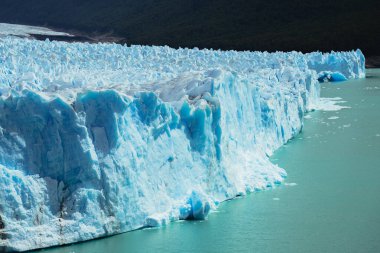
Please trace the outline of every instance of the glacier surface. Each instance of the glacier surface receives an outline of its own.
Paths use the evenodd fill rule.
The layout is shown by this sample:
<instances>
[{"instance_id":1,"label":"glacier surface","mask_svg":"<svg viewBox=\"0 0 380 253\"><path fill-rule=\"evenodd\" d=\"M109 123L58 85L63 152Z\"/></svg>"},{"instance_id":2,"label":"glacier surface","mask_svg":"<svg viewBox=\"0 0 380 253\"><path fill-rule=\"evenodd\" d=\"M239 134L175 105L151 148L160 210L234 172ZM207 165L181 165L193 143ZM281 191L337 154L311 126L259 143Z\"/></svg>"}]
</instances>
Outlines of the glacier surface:
<instances>
[{"instance_id":1,"label":"glacier surface","mask_svg":"<svg viewBox=\"0 0 380 253\"><path fill-rule=\"evenodd\" d=\"M150 226L160 226L179 219L203 219L223 201L234 197L280 184L286 176L285 170L271 163L268 157L278 148L302 130L304 116L307 111L320 107L320 86L318 79L324 73L338 73L347 79L365 77L364 56L360 51L304 54L296 52L282 53L221 51L192 49L174 49L167 47L125 46L114 44L98 44L39 41L7 37L0 40L0 251L21 251L87 240Z\"/></svg>"}]
</instances>

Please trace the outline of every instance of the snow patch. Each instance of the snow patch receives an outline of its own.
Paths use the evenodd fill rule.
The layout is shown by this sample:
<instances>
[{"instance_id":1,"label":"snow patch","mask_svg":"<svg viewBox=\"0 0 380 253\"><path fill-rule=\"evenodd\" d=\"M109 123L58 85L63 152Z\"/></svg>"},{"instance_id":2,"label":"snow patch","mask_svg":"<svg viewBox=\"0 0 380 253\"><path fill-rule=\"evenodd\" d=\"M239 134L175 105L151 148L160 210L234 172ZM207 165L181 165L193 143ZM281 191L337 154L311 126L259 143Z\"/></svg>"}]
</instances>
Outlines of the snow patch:
<instances>
[{"instance_id":1,"label":"snow patch","mask_svg":"<svg viewBox=\"0 0 380 253\"><path fill-rule=\"evenodd\" d=\"M73 36L69 34L62 32L57 32L47 28L34 26L21 25L17 24L0 23L0 36L6 36L11 35L15 36L28 37L33 34L38 35L42 35L61 36Z\"/></svg>"}]
</instances>

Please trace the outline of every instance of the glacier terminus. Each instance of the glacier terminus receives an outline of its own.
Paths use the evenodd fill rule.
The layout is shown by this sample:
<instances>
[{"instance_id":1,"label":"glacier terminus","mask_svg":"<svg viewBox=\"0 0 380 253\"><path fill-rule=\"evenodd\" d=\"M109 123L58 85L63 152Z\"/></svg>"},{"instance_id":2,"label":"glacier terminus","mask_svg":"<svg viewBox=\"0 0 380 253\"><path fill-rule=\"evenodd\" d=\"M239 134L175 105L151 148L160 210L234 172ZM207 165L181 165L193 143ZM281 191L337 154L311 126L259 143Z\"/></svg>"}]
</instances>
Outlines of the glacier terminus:
<instances>
[{"instance_id":1,"label":"glacier terminus","mask_svg":"<svg viewBox=\"0 0 380 253\"><path fill-rule=\"evenodd\" d=\"M302 130L305 113L320 107L324 100L320 99L320 81L343 81L348 79L365 77L365 60L361 51L321 53L228 51L147 46L130 46L107 43L94 44L41 41L11 37L1 37L0 45L0 251L22 251L83 241L142 228L161 226L180 219L203 219L223 201L280 184L286 176L285 170L270 162L268 156Z\"/></svg>"}]
</instances>

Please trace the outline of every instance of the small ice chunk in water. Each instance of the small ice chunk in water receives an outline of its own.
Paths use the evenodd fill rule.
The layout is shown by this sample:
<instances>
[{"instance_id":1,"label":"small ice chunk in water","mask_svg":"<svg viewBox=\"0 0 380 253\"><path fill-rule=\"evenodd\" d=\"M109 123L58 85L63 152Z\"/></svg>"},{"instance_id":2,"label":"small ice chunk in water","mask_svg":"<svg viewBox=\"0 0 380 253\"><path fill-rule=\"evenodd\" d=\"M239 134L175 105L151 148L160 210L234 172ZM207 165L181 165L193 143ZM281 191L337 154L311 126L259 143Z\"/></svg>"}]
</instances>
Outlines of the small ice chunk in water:
<instances>
[{"instance_id":1,"label":"small ice chunk in water","mask_svg":"<svg viewBox=\"0 0 380 253\"><path fill-rule=\"evenodd\" d=\"M311 119L313 117L309 114L308 113L305 117L304 115L304 119Z\"/></svg>"}]
</instances>

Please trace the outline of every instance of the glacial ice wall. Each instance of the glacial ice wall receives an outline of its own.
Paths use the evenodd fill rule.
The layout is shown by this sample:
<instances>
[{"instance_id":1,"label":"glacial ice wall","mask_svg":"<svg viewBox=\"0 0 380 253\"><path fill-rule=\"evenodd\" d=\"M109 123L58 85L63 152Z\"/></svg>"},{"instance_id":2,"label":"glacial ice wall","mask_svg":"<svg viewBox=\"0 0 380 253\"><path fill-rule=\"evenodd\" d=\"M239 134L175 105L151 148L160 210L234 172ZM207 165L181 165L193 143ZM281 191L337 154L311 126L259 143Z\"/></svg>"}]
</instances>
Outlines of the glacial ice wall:
<instances>
[{"instance_id":1,"label":"glacial ice wall","mask_svg":"<svg viewBox=\"0 0 380 253\"><path fill-rule=\"evenodd\" d=\"M8 37L0 41L0 249L20 251L82 241L148 226L160 226L179 219L202 219L222 201L233 197L279 184L286 175L286 171L269 162L268 155L301 131L305 112L314 109L319 102L319 74L327 71L338 72L348 78L364 77L364 57L360 51L328 54L317 53L303 54L296 52L282 53L219 51L191 49L172 49L168 47L124 46L113 44L71 43L27 40Z\"/></svg>"}]
</instances>

